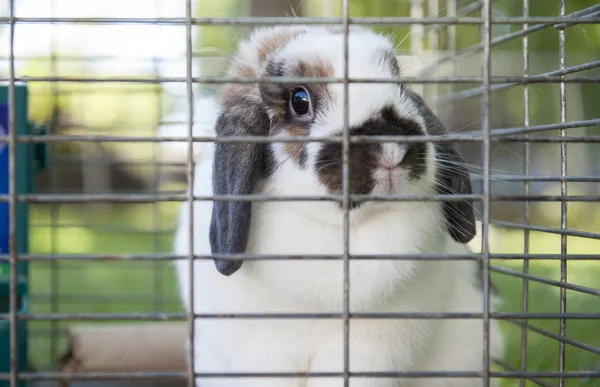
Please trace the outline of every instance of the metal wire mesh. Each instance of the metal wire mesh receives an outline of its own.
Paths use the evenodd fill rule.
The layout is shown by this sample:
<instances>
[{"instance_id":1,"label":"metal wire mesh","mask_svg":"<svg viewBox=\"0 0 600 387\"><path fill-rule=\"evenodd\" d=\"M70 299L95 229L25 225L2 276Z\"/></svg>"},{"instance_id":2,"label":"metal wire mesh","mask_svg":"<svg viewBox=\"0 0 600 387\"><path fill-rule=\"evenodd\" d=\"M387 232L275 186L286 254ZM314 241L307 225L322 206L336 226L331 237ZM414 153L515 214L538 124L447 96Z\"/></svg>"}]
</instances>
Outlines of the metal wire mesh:
<instances>
[{"instance_id":1,"label":"metal wire mesh","mask_svg":"<svg viewBox=\"0 0 600 387\"><path fill-rule=\"evenodd\" d=\"M572 9L566 0L556 0L557 15L531 16L532 0L523 0L520 15L498 15L491 0L407 0L409 15L371 16L353 15L350 0L329 2L339 6L335 16L263 17L252 16L220 17L200 15L193 0L180 0L182 14L132 17L116 13L109 16L55 16L57 0L52 0L49 14L19 16L19 1L7 0L6 14L0 17L7 34L6 75L0 74L0 80L9 85L9 136L0 138L10 153L10 190L0 200L10 204L10 254L1 258L10 262L10 310L0 318L11 323L11 372L0 377L16 387L19 381L76 380L186 379L194 387L194 345L189 345L187 372L122 372L77 374L52 371L52 363L63 347L66 322L187 320L189 341L193 343L195 319L342 319L344 323L343 373L279 373L195 374L199 378L286 377L342 377L347 387L352 377L366 376L411 378L460 377L480 378L484 387L494 379L545 386L596 385L600 379L599 363L582 365L578 371L568 367L571 347L595 356L600 355L598 340L587 342L581 334L573 337L568 325L600 319L598 282L571 280L567 269L574 261L597 266L598 255L591 249L567 249L567 242L576 238L594 241L600 239L596 221L582 226L569 215L572 207L598 216L600 169L594 156L598 151L600 118L592 100L585 100L579 87L600 83L598 50L568 61L567 35L581 26L600 24L600 5ZM193 261L220 257L199 255L180 256L170 253L174 219L171 209L186 204L193 215L193 200L230 201L338 201L344 210L344 246L342 255L296 256L235 255L220 258L252 260L342 260L344 270L343 311L339 313L283 314L272 313L228 314L185 313L179 304L168 261L189 260L191 289L194 283ZM350 313L349 261L372 258L350 254L349 203L364 201L460 200L472 197L481 211L481 251L465 255L432 254L390 255L379 259L422 260L475 260L483 263L483 313ZM183 188L194 183L194 145L204 142L241 142L308 142L341 143L343 151L343 194L322 196L230 195L197 196ZM298 137L287 139L255 136L218 138L197 135L196 100L199 86L218 86L228 83L287 83L292 80L297 83L341 83L344 87L344 133L342 137ZM235 78L198 72L198 61L221 63L221 57L195 51L197 29L204 27L225 28L283 24L341 25L345 33L345 66L343 78ZM483 372L406 372L401 370L373 373L350 372L349 321L362 318L401 319L478 319L483 322ZM353 195L349 188L350 143L384 142L453 142L462 145L473 162L472 180L477 190L473 195L436 196L428 195ZM72 63L107 63L119 57L58 54L54 36L49 56L16 56L18 28L37 26L122 26L178 29L184 58L156 57L138 60L152 63L147 73L105 76L83 71L68 76ZM437 113L446 118L451 132L448 136L349 136L348 88L351 83L404 83L429 95ZM83 124L90 113L83 111L70 122L58 119L65 99L84 99L88 93L96 93L100 84L132 100L153 95L158 123L164 124L165 85L172 86L186 108L177 123L180 134L147 134L152 118L137 128L127 122L105 122L98 120L92 125ZM410 29L410 53L423 65L395 79L351 79L348 74L348 32L351 25ZM41 193L16 194L16 143L47 143L56 155ZM50 135L15 135L14 89L19 82L26 82L48 98ZM82 276L75 288L92 279L83 273L102 269L106 278L121 273L122 281L140 277L135 294L120 288L90 295L83 289L61 290L67 279ZM496 318L506 323L506 329L518 329L519 341L508 356L519 356L518 362L491 358L489 351L489 323ZM34 204L31 230L41 248L24 255L16 254L16 205L19 201ZM519 310L490 311L491 275L515 278ZM15 322L28 320L38 372L17 372L18 349ZM18 314L16 281L18 261L26 261L38 270L32 280L31 313ZM537 60L534 72L530 35L556 29L559 53L550 53L554 61ZM558 363L550 370L535 370L533 333L556 344ZM522 231L521 248L517 253L493 250L490 242L496 229ZM552 93L558 117L534 124L533 102L542 93ZM547 302L532 296L531 289L541 286L558 290L559 310L549 312L535 306ZM559 226L547 225L547 217L534 222L532 215L539 204L558 203ZM532 248L532 234L558 235L560 248L550 253ZM538 149L557 144L549 153L560 154L558 174L533 157L547 157ZM571 312L566 300L574 293L590 296L592 308ZM498 150L519 156L503 165L519 173L491 168ZM510 98L523 98L523 112L516 114L495 108ZM50 70L27 76L18 66L48 60ZM90 238L89 233L105 236L104 242L94 240L79 251L67 248L73 239ZM540 261L560 264L559 278L532 269ZM184 156L174 161L160 156L163 145L175 145ZM459 27L480 36L473 45L458 44ZM105 149L126 149L125 154L144 153L144 157L106 158ZM159 69L171 60L186 68L170 76ZM570 173L572 156L581 152L587 152ZM66 185L78 172L83 177L79 185ZM566 183L577 184L577 195L569 194ZM43 277L48 286L35 288L35 281ZM118 218L102 217L101 213L123 213ZM503 72L509 61L522 63ZM505 45L520 41L518 48L506 49ZM138 234L138 245L125 247ZM545 322L558 323L557 333ZM189 234L194 235L194 223L189 220ZM70 146L76 147L76 152L60 152ZM142 212L145 220L130 221ZM194 305L194 291L189 292L190 305ZM155 0L155 9L161 9L163 1ZM511 119L501 120L503 114L513 114ZM115 248L94 245L115 243ZM543 191L558 184L559 190ZM188 251L194 251L191 237ZM567 144L576 148L567 153ZM506 211L519 216L504 216Z\"/></svg>"}]
</instances>

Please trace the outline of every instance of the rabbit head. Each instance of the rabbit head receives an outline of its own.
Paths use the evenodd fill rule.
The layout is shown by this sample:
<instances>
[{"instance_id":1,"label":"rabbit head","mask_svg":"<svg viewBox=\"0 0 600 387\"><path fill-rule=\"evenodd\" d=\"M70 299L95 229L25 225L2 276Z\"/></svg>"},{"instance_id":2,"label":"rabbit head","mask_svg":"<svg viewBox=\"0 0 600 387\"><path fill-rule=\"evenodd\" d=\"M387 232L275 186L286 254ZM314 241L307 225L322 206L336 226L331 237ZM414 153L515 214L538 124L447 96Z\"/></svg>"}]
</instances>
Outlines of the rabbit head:
<instances>
[{"instance_id":1,"label":"rabbit head","mask_svg":"<svg viewBox=\"0 0 600 387\"><path fill-rule=\"evenodd\" d=\"M346 121L344 85L340 83L291 82L287 83L241 83L225 85L220 94L221 113L216 125L216 136L271 136L275 140L279 138L336 136L341 138L346 123L350 135L371 136L403 136L442 135L446 133L443 125L418 95L399 83L352 83L348 85L348 112ZM213 167L213 190L215 195L244 195L258 192L304 195L342 195L342 142L313 142L233 143L216 143ZM472 194L471 184L461 156L453 144L445 142L410 142L366 143L350 144L350 170L349 188L351 194ZM344 34L341 28L291 26L263 28L255 31L248 40L241 43L228 72L229 76L258 78L262 77L343 78L345 70ZM363 28L350 28L348 39L348 77L353 78L392 78L401 76L394 46L387 37ZM245 252L251 222L252 202L237 201L214 201L209 237L213 254L236 254ZM454 240L463 243L470 241L476 232L473 208L470 199L430 204L440 206L439 223ZM308 215L326 222L342 222L342 208L339 202L313 202L293 203L301 207ZM358 219L385 207L385 202L351 202L351 218ZM241 267L242 260L219 260L215 263L222 274L231 275Z\"/></svg>"}]
</instances>

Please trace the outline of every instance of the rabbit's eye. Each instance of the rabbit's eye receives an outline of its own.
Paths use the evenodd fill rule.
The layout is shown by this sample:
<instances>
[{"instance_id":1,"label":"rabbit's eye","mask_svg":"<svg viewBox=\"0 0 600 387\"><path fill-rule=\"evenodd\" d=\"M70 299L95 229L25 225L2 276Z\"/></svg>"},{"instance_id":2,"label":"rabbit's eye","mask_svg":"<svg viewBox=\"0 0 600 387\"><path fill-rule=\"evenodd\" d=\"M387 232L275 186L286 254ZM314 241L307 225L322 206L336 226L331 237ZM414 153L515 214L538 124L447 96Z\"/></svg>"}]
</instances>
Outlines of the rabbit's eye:
<instances>
[{"instance_id":1,"label":"rabbit's eye","mask_svg":"<svg viewBox=\"0 0 600 387\"><path fill-rule=\"evenodd\" d=\"M292 108L294 113L298 116L307 116L310 112L310 98L309 94L307 90L303 88L299 88L292 91L291 96L290 104Z\"/></svg>"}]
</instances>

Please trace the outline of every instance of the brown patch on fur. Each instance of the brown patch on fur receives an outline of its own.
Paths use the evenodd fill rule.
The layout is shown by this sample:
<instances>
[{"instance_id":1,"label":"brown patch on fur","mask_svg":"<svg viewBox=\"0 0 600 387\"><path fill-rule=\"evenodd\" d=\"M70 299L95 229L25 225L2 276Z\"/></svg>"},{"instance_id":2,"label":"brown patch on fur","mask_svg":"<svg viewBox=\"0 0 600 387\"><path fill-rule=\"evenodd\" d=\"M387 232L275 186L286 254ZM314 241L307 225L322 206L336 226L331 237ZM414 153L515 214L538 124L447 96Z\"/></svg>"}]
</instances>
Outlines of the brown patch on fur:
<instances>
[{"instance_id":1,"label":"brown patch on fur","mask_svg":"<svg viewBox=\"0 0 600 387\"><path fill-rule=\"evenodd\" d=\"M301 163L302 156L305 143L284 143L283 149L295 162ZM298 125L291 124L286 127L285 130L290 136L307 136L309 133L309 129Z\"/></svg>"},{"instance_id":2,"label":"brown patch on fur","mask_svg":"<svg viewBox=\"0 0 600 387\"><path fill-rule=\"evenodd\" d=\"M334 74L334 69L330 63L323 60L318 60L315 62L307 62L303 61L299 62L296 70L294 75L305 77L320 78L332 77Z\"/></svg>"},{"instance_id":3,"label":"brown patch on fur","mask_svg":"<svg viewBox=\"0 0 600 387\"><path fill-rule=\"evenodd\" d=\"M335 74L332 65L324 60L319 60L315 62L300 62L295 70L293 75L295 76L307 78L333 78ZM312 83L308 86L314 95L313 99L314 101L316 96L315 106L315 114L317 113L316 109L322 111L330 105L332 96L328 83Z\"/></svg>"},{"instance_id":4,"label":"brown patch on fur","mask_svg":"<svg viewBox=\"0 0 600 387\"><path fill-rule=\"evenodd\" d=\"M276 31L264 36L258 43L256 54L262 67L268 59L269 55L281 48L291 39L296 36L300 35L304 31L295 29L284 29ZM223 103L230 101L235 100L236 96L257 94L257 85L253 84L235 84L233 83L224 85L221 92L221 99ZM253 78L257 78L261 76L262 68L254 68L248 64L235 60L226 73L232 77ZM239 58L242 60L245 58Z\"/></svg>"},{"instance_id":5,"label":"brown patch on fur","mask_svg":"<svg viewBox=\"0 0 600 387\"><path fill-rule=\"evenodd\" d=\"M372 171L377 167L377 156L380 148L380 144L350 144L350 151L351 157L349 161L350 175L349 186L351 194L365 195L370 193L374 185L374 181L372 175ZM319 180L327 189L330 194L341 194L343 186L342 146L340 144L328 143L319 151L315 166ZM358 203L351 203L352 207L356 207Z\"/></svg>"},{"instance_id":6,"label":"brown patch on fur","mask_svg":"<svg viewBox=\"0 0 600 387\"><path fill-rule=\"evenodd\" d=\"M243 95L250 96L256 93L256 85L245 83L228 83L223 85L220 95L221 101L222 104L226 105ZM246 64L235 62L230 67L226 75L233 77L250 78L258 77L252 67Z\"/></svg>"},{"instance_id":7,"label":"brown patch on fur","mask_svg":"<svg viewBox=\"0 0 600 387\"><path fill-rule=\"evenodd\" d=\"M258 54L259 62L263 62L267 59L269 55L281 48L291 39L305 32L301 30L291 29L282 29L267 36L259 43L258 50Z\"/></svg>"}]
</instances>

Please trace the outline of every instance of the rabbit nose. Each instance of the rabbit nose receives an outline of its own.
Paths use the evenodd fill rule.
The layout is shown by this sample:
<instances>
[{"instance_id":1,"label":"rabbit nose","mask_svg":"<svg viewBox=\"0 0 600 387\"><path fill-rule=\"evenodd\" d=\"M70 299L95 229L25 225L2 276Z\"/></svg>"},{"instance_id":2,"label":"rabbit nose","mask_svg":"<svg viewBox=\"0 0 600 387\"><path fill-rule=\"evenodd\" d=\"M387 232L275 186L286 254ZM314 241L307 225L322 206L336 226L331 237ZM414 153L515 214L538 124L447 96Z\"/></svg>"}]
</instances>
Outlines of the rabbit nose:
<instances>
[{"instance_id":1,"label":"rabbit nose","mask_svg":"<svg viewBox=\"0 0 600 387\"><path fill-rule=\"evenodd\" d=\"M401 163L405 155L405 151L404 147L397 144L391 143L384 143L382 146L382 151L378 161L378 166L384 169L391 170L397 168Z\"/></svg>"}]
</instances>

